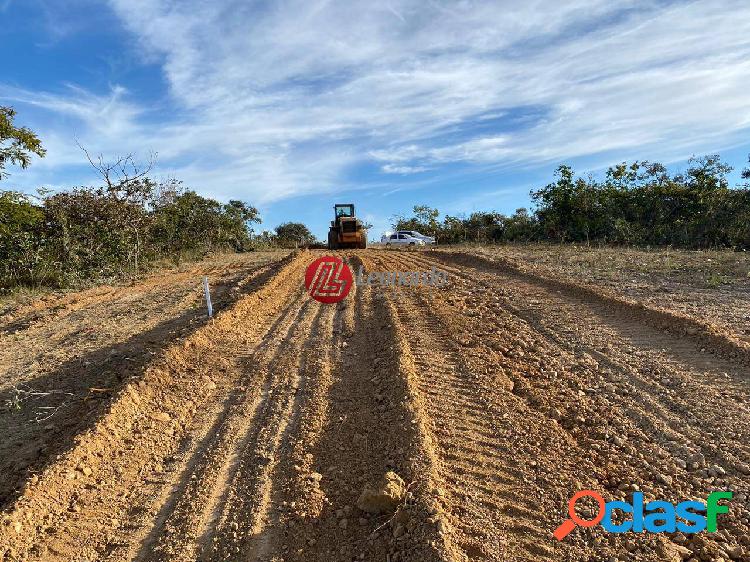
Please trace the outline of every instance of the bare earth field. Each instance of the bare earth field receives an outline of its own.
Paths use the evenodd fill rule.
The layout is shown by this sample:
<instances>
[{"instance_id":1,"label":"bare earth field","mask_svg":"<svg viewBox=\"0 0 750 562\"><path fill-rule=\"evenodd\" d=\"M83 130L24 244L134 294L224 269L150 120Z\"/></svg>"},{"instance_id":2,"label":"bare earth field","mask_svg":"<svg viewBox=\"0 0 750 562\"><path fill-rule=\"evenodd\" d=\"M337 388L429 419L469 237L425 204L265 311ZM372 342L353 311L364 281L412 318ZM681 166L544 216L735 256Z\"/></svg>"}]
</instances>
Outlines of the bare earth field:
<instances>
[{"instance_id":1,"label":"bare earth field","mask_svg":"<svg viewBox=\"0 0 750 562\"><path fill-rule=\"evenodd\" d=\"M403 251L339 251L353 269L371 271L448 271L447 287L386 288L357 285L339 305L320 304L309 297L303 285L305 266L326 252L254 254L156 275L132 287L104 287L29 304L0 320L0 504L0 560L355 561L401 562L448 561L750 560L750 429L747 259L742 254L717 254L721 272L687 253L568 252L528 248ZM702 500L713 490L733 490L729 514L719 516L719 533L607 534L600 527L577 529L559 543L551 534L566 517L568 499L579 489L599 490L606 499L626 499L637 489L649 499ZM400 475L406 490L394 513L372 514L357 507L362 490L375 485L388 470ZM211 322L203 318L200 276L210 274L220 311Z\"/></svg>"},{"instance_id":2,"label":"bare earth field","mask_svg":"<svg viewBox=\"0 0 750 562\"><path fill-rule=\"evenodd\" d=\"M202 287L202 276L209 276L215 308L220 310L252 288L253 278L269 270L267 265L287 254L276 252L259 252L240 255L227 255L153 275L133 286L103 286L75 293L51 295L4 312L0 319L0 460L0 503L6 503L25 480L58 452L68 448L73 437L95 419L102 404L114 395L130 377L137 376L165 347L204 322L206 313Z\"/></svg>"},{"instance_id":3,"label":"bare earth field","mask_svg":"<svg viewBox=\"0 0 750 562\"><path fill-rule=\"evenodd\" d=\"M673 249L642 250L627 248L589 248L584 246L528 245L478 248L477 253L489 257L504 257L514 261L521 266L560 276L572 281L608 289L620 296L705 319L730 331L750 343L750 255L746 252L718 251L692 251Z\"/></svg>"}]
</instances>

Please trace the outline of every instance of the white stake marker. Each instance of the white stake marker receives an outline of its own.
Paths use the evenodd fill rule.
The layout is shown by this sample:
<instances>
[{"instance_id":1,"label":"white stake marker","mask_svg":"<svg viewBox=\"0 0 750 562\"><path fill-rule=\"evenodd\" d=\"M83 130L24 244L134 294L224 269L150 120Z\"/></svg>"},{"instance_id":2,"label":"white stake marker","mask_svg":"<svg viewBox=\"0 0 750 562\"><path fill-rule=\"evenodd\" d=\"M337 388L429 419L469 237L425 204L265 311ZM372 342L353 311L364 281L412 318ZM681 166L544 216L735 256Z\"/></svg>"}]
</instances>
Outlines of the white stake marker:
<instances>
[{"instance_id":1,"label":"white stake marker","mask_svg":"<svg viewBox=\"0 0 750 562\"><path fill-rule=\"evenodd\" d=\"M213 315L212 305L211 300L208 281L208 277L204 275L203 280L204 290L205 296L208 312L208 316L210 319Z\"/></svg>"}]
</instances>

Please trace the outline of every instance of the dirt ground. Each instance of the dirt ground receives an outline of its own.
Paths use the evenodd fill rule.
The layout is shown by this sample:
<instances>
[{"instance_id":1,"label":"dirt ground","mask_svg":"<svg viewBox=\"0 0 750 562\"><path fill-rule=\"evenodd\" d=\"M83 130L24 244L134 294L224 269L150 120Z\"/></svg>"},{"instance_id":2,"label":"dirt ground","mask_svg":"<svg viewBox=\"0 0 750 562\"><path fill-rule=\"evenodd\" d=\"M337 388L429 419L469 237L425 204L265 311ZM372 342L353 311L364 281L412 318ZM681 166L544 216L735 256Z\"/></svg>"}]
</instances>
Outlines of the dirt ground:
<instances>
[{"instance_id":1,"label":"dirt ground","mask_svg":"<svg viewBox=\"0 0 750 562\"><path fill-rule=\"evenodd\" d=\"M145 367L164 348L205 321L206 313L201 276L209 276L215 308L218 312L251 288L254 277L269 270L267 265L283 257L285 252L254 252L246 254L229 254L155 274L136 284L98 287L80 292L53 294L12 308L8 306L0 319L0 471L0 506L11 499L28 476L37 471L59 452L69 448L72 438L98 415L100 405L108 400L130 377L139 376Z\"/></svg>"},{"instance_id":2,"label":"dirt ground","mask_svg":"<svg viewBox=\"0 0 750 562\"><path fill-rule=\"evenodd\" d=\"M570 256L474 249L408 251L372 250L339 252L352 269L369 272L442 270L448 274L448 285L388 288L357 284L342 303L321 305L304 291L304 270L322 251L266 256L156 276L133 287L101 288L20 309L1 323L0 380L3 395L0 560L379 561L611 561L750 560L750 407L747 402L750 349L741 320L750 313L741 262L727 287L710 281L698 291L698 277L664 272L644 259L636 276L630 258L590 257L574 264ZM601 527L577 529L559 543L551 534L566 517L568 499L580 489L598 490L606 499L624 499L640 489L648 500L704 500L712 490L732 490L734 495L716 533L606 534ZM360 509L360 494L390 471L401 477L405 489L394 511L376 514ZM220 312L211 322L202 318L199 278L208 270L215 282ZM652 290L665 285L683 301Z\"/></svg>"},{"instance_id":3,"label":"dirt ground","mask_svg":"<svg viewBox=\"0 0 750 562\"><path fill-rule=\"evenodd\" d=\"M705 319L730 331L745 341L750 343L750 255L746 252L720 251L696 251L673 249L600 248L583 246L529 244L514 246L484 247L473 250L478 254L489 257L502 257L544 273L562 276L574 282L589 284L610 290L617 295Z\"/></svg>"}]
</instances>

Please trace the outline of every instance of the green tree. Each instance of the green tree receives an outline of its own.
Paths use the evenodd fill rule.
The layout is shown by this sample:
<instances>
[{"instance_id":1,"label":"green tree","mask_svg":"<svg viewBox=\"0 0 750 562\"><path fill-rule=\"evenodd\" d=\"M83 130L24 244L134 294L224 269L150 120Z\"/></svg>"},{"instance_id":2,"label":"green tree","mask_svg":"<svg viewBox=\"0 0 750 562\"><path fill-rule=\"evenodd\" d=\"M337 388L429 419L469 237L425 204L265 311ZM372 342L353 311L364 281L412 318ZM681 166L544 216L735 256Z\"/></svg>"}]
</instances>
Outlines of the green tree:
<instances>
[{"instance_id":1,"label":"green tree","mask_svg":"<svg viewBox=\"0 0 750 562\"><path fill-rule=\"evenodd\" d=\"M498 212L475 211L464 221L467 238L478 242L493 241L501 239L504 228L505 217Z\"/></svg>"},{"instance_id":2,"label":"green tree","mask_svg":"<svg viewBox=\"0 0 750 562\"><path fill-rule=\"evenodd\" d=\"M150 218L146 208L135 202L117 199L99 188L83 187L49 196L44 200L45 220L45 237L48 241L53 261L59 264L60 272L66 284L75 284L89 280L104 280L117 278L129 272L134 273L142 250L145 225Z\"/></svg>"},{"instance_id":3,"label":"green tree","mask_svg":"<svg viewBox=\"0 0 750 562\"><path fill-rule=\"evenodd\" d=\"M566 165L560 165L555 172L556 181L537 191L531 193L532 200L537 204L537 215L547 237L554 238L564 241L570 238L571 230L571 219L573 215L573 195L575 190L574 173L571 167Z\"/></svg>"},{"instance_id":4,"label":"green tree","mask_svg":"<svg viewBox=\"0 0 750 562\"><path fill-rule=\"evenodd\" d=\"M439 237L439 231L441 226L438 220L439 214L438 210L425 205L417 205L412 208L413 213L413 217L405 217L401 215L397 215L392 218L392 225L395 230L413 230L418 231L423 234Z\"/></svg>"},{"instance_id":5,"label":"green tree","mask_svg":"<svg viewBox=\"0 0 750 562\"><path fill-rule=\"evenodd\" d=\"M154 223L151 232L151 237L160 254L170 256L178 264L187 254L200 254L220 248L223 244L221 239L222 205L217 201L200 196L196 192L189 190L175 196L173 200L155 209Z\"/></svg>"},{"instance_id":6,"label":"green tree","mask_svg":"<svg viewBox=\"0 0 750 562\"><path fill-rule=\"evenodd\" d=\"M423 234L436 235L439 225L437 220L439 216L439 211L435 208L424 205L417 205L413 207L414 215L421 227Z\"/></svg>"},{"instance_id":7,"label":"green tree","mask_svg":"<svg viewBox=\"0 0 750 562\"><path fill-rule=\"evenodd\" d=\"M457 243L466 241L467 237L466 219L463 215L455 216L446 215L440 227L438 238L439 243Z\"/></svg>"},{"instance_id":8,"label":"green tree","mask_svg":"<svg viewBox=\"0 0 750 562\"><path fill-rule=\"evenodd\" d=\"M716 154L712 154L699 157L692 156L689 160L689 167L686 174L688 186L697 191L702 192L710 192L715 190L728 188L728 183L726 176L734 169L726 163L722 161L720 155Z\"/></svg>"},{"instance_id":9,"label":"green tree","mask_svg":"<svg viewBox=\"0 0 750 562\"><path fill-rule=\"evenodd\" d=\"M26 195L11 191L0 192L0 292L11 287L24 283L33 285L42 280L41 269L43 262L43 249L40 234L44 224L44 211Z\"/></svg>"},{"instance_id":10,"label":"green tree","mask_svg":"<svg viewBox=\"0 0 750 562\"><path fill-rule=\"evenodd\" d=\"M503 239L510 241L530 241L535 239L537 234L537 223L534 217L530 214L526 208L520 208L515 211L513 215L507 218L505 222L504 228Z\"/></svg>"},{"instance_id":11,"label":"green tree","mask_svg":"<svg viewBox=\"0 0 750 562\"><path fill-rule=\"evenodd\" d=\"M230 200L223 208L221 227L221 238L224 244L238 251L244 251L250 249L250 238L253 223L260 223L261 221L258 210L244 202L237 200Z\"/></svg>"},{"instance_id":12,"label":"green tree","mask_svg":"<svg viewBox=\"0 0 750 562\"><path fill-rule=\"evenodd\" d=\"M282 245L308 245L316 242L315 236L309 231L307 226L301 223L287 222L280 225L275 228L275 235L277 242Z\"/></svg>"},{"instance_id":13,"label":"green tree","mask_svg":"<svg viewBox=\"0 0 750 562\"><path fill-rule=\"evenodd\" d=\"M46 152L36 134L26 127L18 127L13 124L16 113L13 108L0 106L0 180L9 175L4 170L7 163L20 166L25 169L31 164L31 153L43 157Z\"/></svg>"}]
</instances>

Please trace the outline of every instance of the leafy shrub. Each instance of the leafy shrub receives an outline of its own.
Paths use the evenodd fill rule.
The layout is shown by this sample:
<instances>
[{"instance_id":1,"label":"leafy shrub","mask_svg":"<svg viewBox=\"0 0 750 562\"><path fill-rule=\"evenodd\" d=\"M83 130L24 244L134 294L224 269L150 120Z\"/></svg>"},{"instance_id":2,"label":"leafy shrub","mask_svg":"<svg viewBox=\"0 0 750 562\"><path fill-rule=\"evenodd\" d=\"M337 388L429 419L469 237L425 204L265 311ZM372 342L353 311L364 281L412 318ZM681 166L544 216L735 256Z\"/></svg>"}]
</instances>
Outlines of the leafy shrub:
<instances>
[{"instance_id":1,"label":"leafy shrub","mask_svg":"<svg viewBox=\"0 0 750 562\"><path fill-rule=\"evenodd\" d=\"M28 196L12 191L0 192L0 291L7 290L15 285L33 283L40 279L42 269L40 265L44 260L44 250L40 234L44 224L44 212L30 200Z\"/></svg>"},{"instance_id":2,"label":"leafy shrub","mask_svg":"<svg viewBox=\"0 0 750 562\"><path fill-rule=\"evenodd\" d=\"M21 285L44 285L67 286L136 274L155 259L167 257L179 262L184 256L231 249L239 251L251 250L250 225L260 221L257 209L235 199L226 204L183 190L180 182L171 180L158 184L148 177L155 160L154 153L145 165L137 163L131 154L106 162L102 156L92 157L86 149L79 145L91 165L101 177L103 183L97 187L81 187L65 192L43 196L36 202L27 196L13 191L0 191L0 292ZM15 110L0 106L0 180L9 175L3 171L6 163L28 167L32 153L44 157L45 151L35 134L28 129L13 125Z\"/></svg>"},{"instance_id":3,"label":"leafy shrub","mask_svg":"<svg viewBox=\"0 0 750 562\"><path fill-rule=\"evenodd\" d=\"M276 227L273 241L277 245L283 247L290 247L307 246L316 242L315 236L310 231L307 226L301 223L286 222Z\"/></svg>"},{"instance_id":4,"label":"leafy shrub","mask_svg":"<svg viewBox=\"0 0 750 562\"><path fill-rule=\"evenodd\" d=\"M225 204L179 189L179 184L158 185L147 179L140 179L137 187L131 186L127 189L94 188L84 187L44 197L38 205L26 196L13 192L0 192L0 286L8 288L21 284L36 285L74 286L85 282L107 280L136 274L154 260L167 257L177 262L186 257L224 250L246 251L251 247L249 224L259 221L257 210L238 200Z\"/></svg>"}]
</instances>

